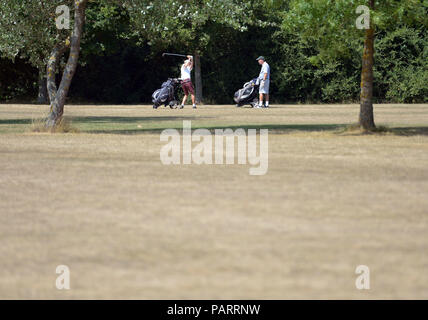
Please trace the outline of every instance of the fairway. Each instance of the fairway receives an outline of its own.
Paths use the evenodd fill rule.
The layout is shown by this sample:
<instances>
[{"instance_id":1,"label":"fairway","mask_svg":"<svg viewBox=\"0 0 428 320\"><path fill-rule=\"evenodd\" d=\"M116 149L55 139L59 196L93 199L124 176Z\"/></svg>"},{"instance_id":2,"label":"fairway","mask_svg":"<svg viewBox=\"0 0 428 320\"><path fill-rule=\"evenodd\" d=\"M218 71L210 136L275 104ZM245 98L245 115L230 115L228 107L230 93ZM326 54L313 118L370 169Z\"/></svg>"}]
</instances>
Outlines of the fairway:
<instances>
[{"instance_id":1,"label":"fairway","mask_svg":"<svg viewBox=\"0 0 428 320\"><path fill-rule=\"evenodd\" d=\"M428 299L428 104L387 104L374 106L376 125L388 127L385 133L363 135L346 127L358 121L359 105L274 105L269 109L237 108L227 105L172 110L162 107L154 111L151 106L70 105L65 107L65 116L79 132L58 134L32 133L32 126L49 111L47 106L1 104L0 112L0 299L136 299L365 299L402 298ZM269 129L269 169L265 176L252 176L248 174L249 165L163 165L160 160L160 133L167 128L181 128L184 120L192 120L192 128L264 128ZM71 272L71 290L61 291L55 288L57 265L67 265ZM370 267L370 290L357 290L355 269L359 264Z\"/></svg>"}]
</instances>

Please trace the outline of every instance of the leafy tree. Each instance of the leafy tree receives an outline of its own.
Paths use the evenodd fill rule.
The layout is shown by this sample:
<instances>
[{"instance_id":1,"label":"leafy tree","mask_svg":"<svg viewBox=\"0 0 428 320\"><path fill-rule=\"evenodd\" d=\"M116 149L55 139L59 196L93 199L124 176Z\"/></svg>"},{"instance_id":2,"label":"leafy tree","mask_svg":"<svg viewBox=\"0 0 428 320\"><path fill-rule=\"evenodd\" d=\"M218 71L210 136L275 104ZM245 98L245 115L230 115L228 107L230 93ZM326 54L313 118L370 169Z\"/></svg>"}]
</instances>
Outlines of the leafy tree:
<instances>
[{"instance_id":1,"label":"leafy tree","mask_svg":"<svg viewBox=\"0 0 428 320\"><path fill-rule=\"evenodd\" d=\"M352 42L365 40L362 58L360 108L359 125L366 130L373 130L375 126L373 112L373 83L374 43L376 30L385 30L398 23L427 23L425 18L426 12L426 1L414 0L403 1L395 0L387 0L383 1L367 0L363 2L355 0L290 0L289 9L282 12L284 20L281 28L287 32L293 32L299 35L303 42L310 43L315 41L318 45L318 53L310 59L313 64L351 55ZM356 20L358 16L356 9L360 4L365 4L370 10L369 27L365 30L356 29Z\"/></svg>"},{"instance_id":2,"label":"leafy tree","mask_svg":"<svg viewBox=\"0 0 428 320\"><path fill-rule=\"evenodd\" d=\"M76 70L80 51L80 46L85 20L85 11L88 0L73 0L74 16L74 22L70 37L65 39L65 41L61 39L57 41L50 55L47 68L48 86L48 91L51 103L51 110L46 122L46 126L50 128L56 126L61 122L64 110L65 101L71 84L72 79ZM68 47L70 50L69 56L63 72L62 78L58 88L56 86L55 80L56 68L59 59Z\"/></svg>"},{"instance_id":3,"label":"leafy tree","mask_svg":"<svg viewBox=\"0 0 428 320\"><path fill-rule=\"evenodd\" d=\"M427 29L403 26L394 30L382 33L377 43L376 54L376 65L374 69L375 78L377 79L375 89L380 97L389 101L395 101L403 103L428 102L428 36L426 30Z\"/></svg>"},{"instance_id":4,"label":"leafy tree","mask_svg":"<svg viewBox=\"0 0 428 320\"><path fill-rule=\"evenodd\" d=\"M16 57L28 60L30 64L39 70L39 103L47 103L46 80L46 68L48 57L54 43L57 32L52 26L55 26L55 9L61 1L0 0L0 54L14 61Z\"/></svg>"},{"instance_id":5,"label":"leafy tree","mask_svg":"<svg viewBox=\"0 0 428 320\"><path fill-rule=\"evenodd\" d=\"M2 0L0 9L1 21L0 27L2 35L0 39L0 51L5 55L12 58L19 54L23 57L28 57L29 61L40 69L47 64L47 87L50 100L51 111L46 122L46 127L54 127L59 123L62 117L65 101L77 64L80 49L80 45L85 17L85 11L88 0L70 0L66 1L50 0L43 1L23 0ZM74 14L74 21L72 31L64 29L59 30L55 23L55 15L57 6L66 4ZM55 81L58 62L67 49L71 50L62 75L62 79L58 88Z\"/></svg>"}]
</instances>

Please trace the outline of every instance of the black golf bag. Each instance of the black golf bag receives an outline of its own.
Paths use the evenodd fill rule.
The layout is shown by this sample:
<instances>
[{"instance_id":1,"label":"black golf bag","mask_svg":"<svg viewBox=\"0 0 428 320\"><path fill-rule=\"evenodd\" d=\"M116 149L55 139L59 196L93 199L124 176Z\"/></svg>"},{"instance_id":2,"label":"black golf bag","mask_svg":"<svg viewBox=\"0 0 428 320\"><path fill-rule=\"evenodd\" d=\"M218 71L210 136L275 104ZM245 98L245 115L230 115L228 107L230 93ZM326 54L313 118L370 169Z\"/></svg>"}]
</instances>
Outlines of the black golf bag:
<instances>
[{"instance_id":1,"label":"black golf bag","mask_svg":"<svg viewBox=\"0 0 428 320\"><path fill-rule=\"evenodd\" d=\"M165 107L169 105L171 109L172 108L178 104L176 97L176 92L180 84L180 80L176 78L169 78L167 81L162 84L161 88L155 91L152 95L153 108L157 108L164 103Z\"/></svg>"},{"instance_id":2,"label":"black golf bag","mask_svg":"<svg viewBox=\"0 0 428 320\"><path fill-rule=\"evenodd\" d=\"M234 98L237 107L240 107L246 104L250 104L253 107L257 105L258 101L258 96L259 84L256 78L244 84L243 88L240 89L235 93Z\"/></svg>"}]
</instances>

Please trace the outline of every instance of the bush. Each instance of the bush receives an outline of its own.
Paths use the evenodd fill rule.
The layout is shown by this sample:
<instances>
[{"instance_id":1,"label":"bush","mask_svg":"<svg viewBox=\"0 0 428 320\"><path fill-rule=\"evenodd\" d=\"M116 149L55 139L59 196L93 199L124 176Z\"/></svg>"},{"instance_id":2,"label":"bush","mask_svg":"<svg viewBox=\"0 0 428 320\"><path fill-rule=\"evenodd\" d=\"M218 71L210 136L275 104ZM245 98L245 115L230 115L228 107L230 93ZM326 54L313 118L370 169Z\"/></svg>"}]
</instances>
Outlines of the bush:
<instances>
[{"instance_id":1,"label":"bush","mask_svg":"<svg viewBox=\"0 0 428 320\"><path fill-rule=\"evenodd\" d=\"M417 30L405 27L401 27L395 31L382 35L378 41L376 47L375 77L376 95L380 98L391 102L412 103L428 101L428 39L424 30Z\"/></svg>"},{"instance_id":2,"label":"bush","mask_svg":"<svg viewBox=\"0 0 428 320\"><path fill-rule=\"evenodd\" d=\"M0 58L0 102L4 102L18 99L35 100L37 93L37 87L38 71L25 61L17 58L14 63L10 60Z\"/></svg>"}]
</instances>

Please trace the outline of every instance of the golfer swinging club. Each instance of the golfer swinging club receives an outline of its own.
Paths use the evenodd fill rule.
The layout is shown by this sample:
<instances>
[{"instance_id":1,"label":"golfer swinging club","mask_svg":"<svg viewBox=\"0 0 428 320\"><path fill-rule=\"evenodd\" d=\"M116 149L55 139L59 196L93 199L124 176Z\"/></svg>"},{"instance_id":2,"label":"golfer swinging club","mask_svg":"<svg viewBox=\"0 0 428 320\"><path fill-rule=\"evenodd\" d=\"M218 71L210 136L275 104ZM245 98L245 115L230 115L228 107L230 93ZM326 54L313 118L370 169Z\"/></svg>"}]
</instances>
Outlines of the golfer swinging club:
<instances>
[{"instance_id":1,"label":"golfer swinging club","mask_svg":"<svg viewBox=\"0 0 428 320\"><path fill-rule=\"evenodd\" d=\"M261 56L257 58L258 63L263 66L262 67L258 78L259 84L260 82L259 91L259 105L254 107L257 108L264 108L262 107L268 108L269 106L269 96L270 74L270 67L263 56ZM265 106L263 106L263 100L265 96Z\"/></svg>"},{"instance_id":2,"label":"golfer swinging club","mask_svg":"<svg viewBox=\"0 0 428 320\"><path fill-rule=\"evenodd\" d=\"M191 94L192 101L193 105L193 109L196 109L194 90L193 85L191 79L191 71L193 68L193 57L189 55L187 57L188 59L184 61L184 63L181 68L181 72L182 88L184 92L184 95L180 109L183 109L188 97L189 93Z\"/></svg>"}]
</instances>

